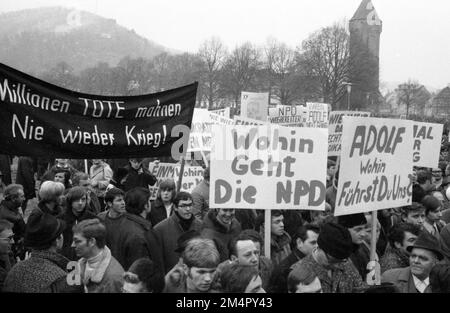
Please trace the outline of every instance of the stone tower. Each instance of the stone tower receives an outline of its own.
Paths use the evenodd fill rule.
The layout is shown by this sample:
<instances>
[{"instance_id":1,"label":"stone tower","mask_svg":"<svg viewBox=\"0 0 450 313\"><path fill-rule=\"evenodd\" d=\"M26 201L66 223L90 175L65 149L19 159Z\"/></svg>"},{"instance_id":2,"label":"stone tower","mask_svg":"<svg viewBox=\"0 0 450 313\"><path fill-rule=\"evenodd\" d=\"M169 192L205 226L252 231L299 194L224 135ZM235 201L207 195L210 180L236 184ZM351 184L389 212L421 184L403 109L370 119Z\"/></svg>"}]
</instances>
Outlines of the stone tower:
<instances>
[{"instance_id":1,"label":"stone tower","mask_svg":"<svg viewBox=\"0 0 450 313\"><path fill-rule=\"evenodd\" d=\"M371 0L363 0L355 13L349 22L350 38L350 74L349 81L352 85L351 96L351 109L363 109L377 112L382 99L379 89L379 61L380 37L382 30L382 23L377 14Z\"/></svg>"}]
</instances>

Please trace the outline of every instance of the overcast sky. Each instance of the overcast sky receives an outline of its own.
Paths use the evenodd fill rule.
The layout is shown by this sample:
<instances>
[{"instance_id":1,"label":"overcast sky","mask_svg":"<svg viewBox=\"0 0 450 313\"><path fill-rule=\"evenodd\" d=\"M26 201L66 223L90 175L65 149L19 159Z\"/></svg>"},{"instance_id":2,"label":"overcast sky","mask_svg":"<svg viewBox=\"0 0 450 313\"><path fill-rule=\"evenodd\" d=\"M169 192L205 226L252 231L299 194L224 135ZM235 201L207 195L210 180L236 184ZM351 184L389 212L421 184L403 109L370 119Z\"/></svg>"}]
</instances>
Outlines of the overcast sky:
<instances>
[{"instance_id":1,"label":"overcast sky","mask_svg":"<svg viewBox=\"0 0 450 313\"><path fill-rule=\"evenodd\" d=\"M0 12L55 5L81 9L106 17L115 19L121 25L134 30L139 34L169 48L184 51L195 52L203 41L213 36L219 36L229 49L246 41L261 45L271 36L295 48L312 32L340 20L350 19L362 0L191 0L1 0ZM380 80L391 82L402 82L412 78L427 86L440 89L450 84L450 2L446 0L372 0L380 18L383 22L380 57L381 67Z\"/></svg>"}]
</instances>

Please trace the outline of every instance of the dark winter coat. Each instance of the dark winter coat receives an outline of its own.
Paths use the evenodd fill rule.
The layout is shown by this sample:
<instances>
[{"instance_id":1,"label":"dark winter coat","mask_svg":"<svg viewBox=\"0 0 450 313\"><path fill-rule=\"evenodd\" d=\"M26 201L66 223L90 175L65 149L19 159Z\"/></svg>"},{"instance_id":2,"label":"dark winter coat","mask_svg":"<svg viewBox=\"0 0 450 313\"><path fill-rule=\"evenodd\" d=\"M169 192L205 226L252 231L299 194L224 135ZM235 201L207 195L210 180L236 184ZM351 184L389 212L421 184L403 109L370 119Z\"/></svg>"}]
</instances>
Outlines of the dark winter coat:
<instances>
[{"instance_id":1,"label":"dark winter coat","mask_svg":"<svg viewBox=\"0 0 450 313\"><path fill-rule=\"evenodd\" d=\"M401 293L418 293L416 288L414 282L411 272L410 267L400 268L388 270L382 274L381 279L381 283L388 282L392 283L399 288ZM431 289L430 285L425 289L425 293L431 293Z\"/></svg>"},{"instance_id":2,"label":"dark winter coat","mask_svg":"<svg viewBox=\"0 0 450 313\"><path fill-rule=\"evenodd\" d=\"M283 234L281 236L277 236L271 235L271 260L274 266L277 266L284 259L290 255L291 251L290 242L291 244L291 238L287 232L283 230Z\"/></svg>"},{"instance_id":3,"label":"dark winter coat","mask_svg":"<svg viewBox=\"0 0 450 313\"><path fill-rule=\"evenodd\" d=\"M66 268L69 260L57 253L48 251L33 251L29 259L20 262L13 266L6 278L4 285L3 291L7 292L24 293L53 293L82 292L82 287L74 285L72 286L67 283L67 272Z\"/></svg>"},{"instance_id":4,"label":"dark winter coat","mask_svg":"<svg viewBox=\"0 0 450 313\"><path fill-rule=\"evenodd\" d=\"M115 227L107 229L107 242L112 254L122 266L126 270L128 270L132 263L136 260L143 257L148 257L163 269L161 251L153 230L149 221L140 216L128 213L126 213L115 221Z\"/></svg>"},{"instance_id":5,"label":"dark winter coat","mask_svg":"<svg viewBox=\"0 0 450 313\"><path fill-rule=\"evenodd\" d=\"M229 257L229 245L232 239L238 235L241 231L241 226L237 219L233 218L230 228L228 229L217 220L215 210L210 210L204 219L203 224L203 228L201 233L203 237L211 239L215 241L220 255L220 262L226 261Z\"/></svg>"},{"instance_id":6,"label":"dark winter coat","mask_svg":"<svg viewBox=\"0 0 450 313\"><path fill-rule=\"evenodd\" d=\"M287 284L287 278L291 270L291 266L295 263L304 258L305 256L301 251L295 248L288 257L281 261L274 269L272 273L271 279L268 292L273 293L288 293Z\"/></svg>"},{"instance_id":7,"label":"dark winter coat","mask_svg":"<svg viewBox=\"0 0 450 313\"><path fill-rule=\"evenodd\" d=\"M180 224L180 217L176 214L172 214L169 218L164 220L156 225L154 229L155 234L159 244L161 248L165 273L169 272L175 265L178 261L180 256L175 250L177 247L177 241L180 236L185 232ZM200 231L202 226L202 221L196 218L194 218L188 230L195 230Z\"/></svg>"},{"instance_id":8,"label":"dark winter coat","mask_svg":"<svg viewBox=\"0 0 450 313\"><path fill-rule=\"evenodd\" d=\"M71 209L67 209L65 213L62 218L66 223L66 227L63 233L63 245L61 253L63 255L70 260L77 260L79 259L76 255L74 248L71 247L73 239L73 234L72 227L80 222L84 220L89 219L97 218L96 214L95 214L86 208L78 217L74 215Z\"/></svg>"},{"instance_id":9,"label":"dark winter coat","mask_svg":"<svg viewBox=\"0 0 450 313\"><path fill-rule=\"evenodd\" d=\"M205 180L202 180L193 190L191 194L193 199L193 214L200 219L204 219L209 210L209 183L205 182Z\"/></svg>"},{"instance_id":10,"label":"dark winter coat","mask_svg":"<svg viewBox=\"0 0 450 313\"><path fill-rule=\"evenodd\" d=\"M125 167L127 171L127 175L124 183L123 184L124 189L122 189L126 192L131 189L137 187L141 187L148 188L149 185L152 186L156 183L157 180L155 176L151 174L148 170L142 167L141 168L143 172L138 174L138 170L136 170L130 165L128 165Z\"/></svg>"},{"instance_id":11,"label":"dark winter coat","mask_svg":"<svg viewBox=\"0 0 450 313\"><path fill-rule=\"evenodd\" d=\"M161 199L157 198L156 200L151 203L151 210L150 214L148 214L147 218L151 223L154 228L158 223L168 218L166 209ZM171 214L172 216L173 214L173 205L172 203Z\"/></svg>"}]
</instances>

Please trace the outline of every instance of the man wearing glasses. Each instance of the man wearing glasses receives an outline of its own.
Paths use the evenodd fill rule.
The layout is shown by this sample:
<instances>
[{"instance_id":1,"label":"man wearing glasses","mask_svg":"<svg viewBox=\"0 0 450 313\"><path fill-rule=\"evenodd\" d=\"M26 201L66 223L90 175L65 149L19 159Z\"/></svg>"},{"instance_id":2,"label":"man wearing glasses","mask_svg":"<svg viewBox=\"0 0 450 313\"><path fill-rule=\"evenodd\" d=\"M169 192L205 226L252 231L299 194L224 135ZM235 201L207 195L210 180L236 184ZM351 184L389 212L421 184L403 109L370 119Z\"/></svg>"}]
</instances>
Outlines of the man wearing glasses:
<instances>
[{"instance_id":1,"label":"man wearing glasses","mask_svg":"<svg viewBox=\"0 0 450 313\"><path fill-rule=\"evenodd\" d=\"M362 290L365 285L357 270L352 263L348 259L352 252L352 238L349 231L342 226L334 223L327 223L322 226L317 242L318 247L313 250L312 254L295 263L291 268L298 270L299 267L307 267L311 269L318 278L324 293L350 293Z\"/></svg>"},{"instance_id":2,"label":"man wearing glasses","mask_svg":"<svg viewBox=\"0 0 450 313\"><path fill-rule=\"evenodd\" d=\"M186 232L191 230L200 231L203 223L193 215L193 200L191 194L182 191L177 194L173 200L174 212L170 217L160 222L153 228L157 239L162 250L163 261L165 273L169 272L177 263L179 260L181 251L177 251L177 239Z\"/></svg>"}]
</instances>

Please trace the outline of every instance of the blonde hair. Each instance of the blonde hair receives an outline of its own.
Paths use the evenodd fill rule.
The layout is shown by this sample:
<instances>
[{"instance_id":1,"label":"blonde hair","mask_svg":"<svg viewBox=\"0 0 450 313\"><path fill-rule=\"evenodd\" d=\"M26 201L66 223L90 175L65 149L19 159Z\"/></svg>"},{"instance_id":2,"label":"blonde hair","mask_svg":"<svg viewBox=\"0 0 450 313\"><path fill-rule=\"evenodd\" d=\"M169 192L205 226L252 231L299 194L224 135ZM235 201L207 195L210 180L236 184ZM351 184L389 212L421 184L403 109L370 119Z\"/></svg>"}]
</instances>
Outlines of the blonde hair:
<instances>
[{"instance_id":1,"label":"blonde hair","mask_svg":"<svg viewBox=\"0 0 450 313\"><path fill-rule=\"evenodd\" d=\"M55 201L58 197L62 195L65 189L64 185L60 182L48 181L46 181L41 184L39 192L39 198L44 201L50 202L51 201Z\"/></svg>"}]
</instances>

